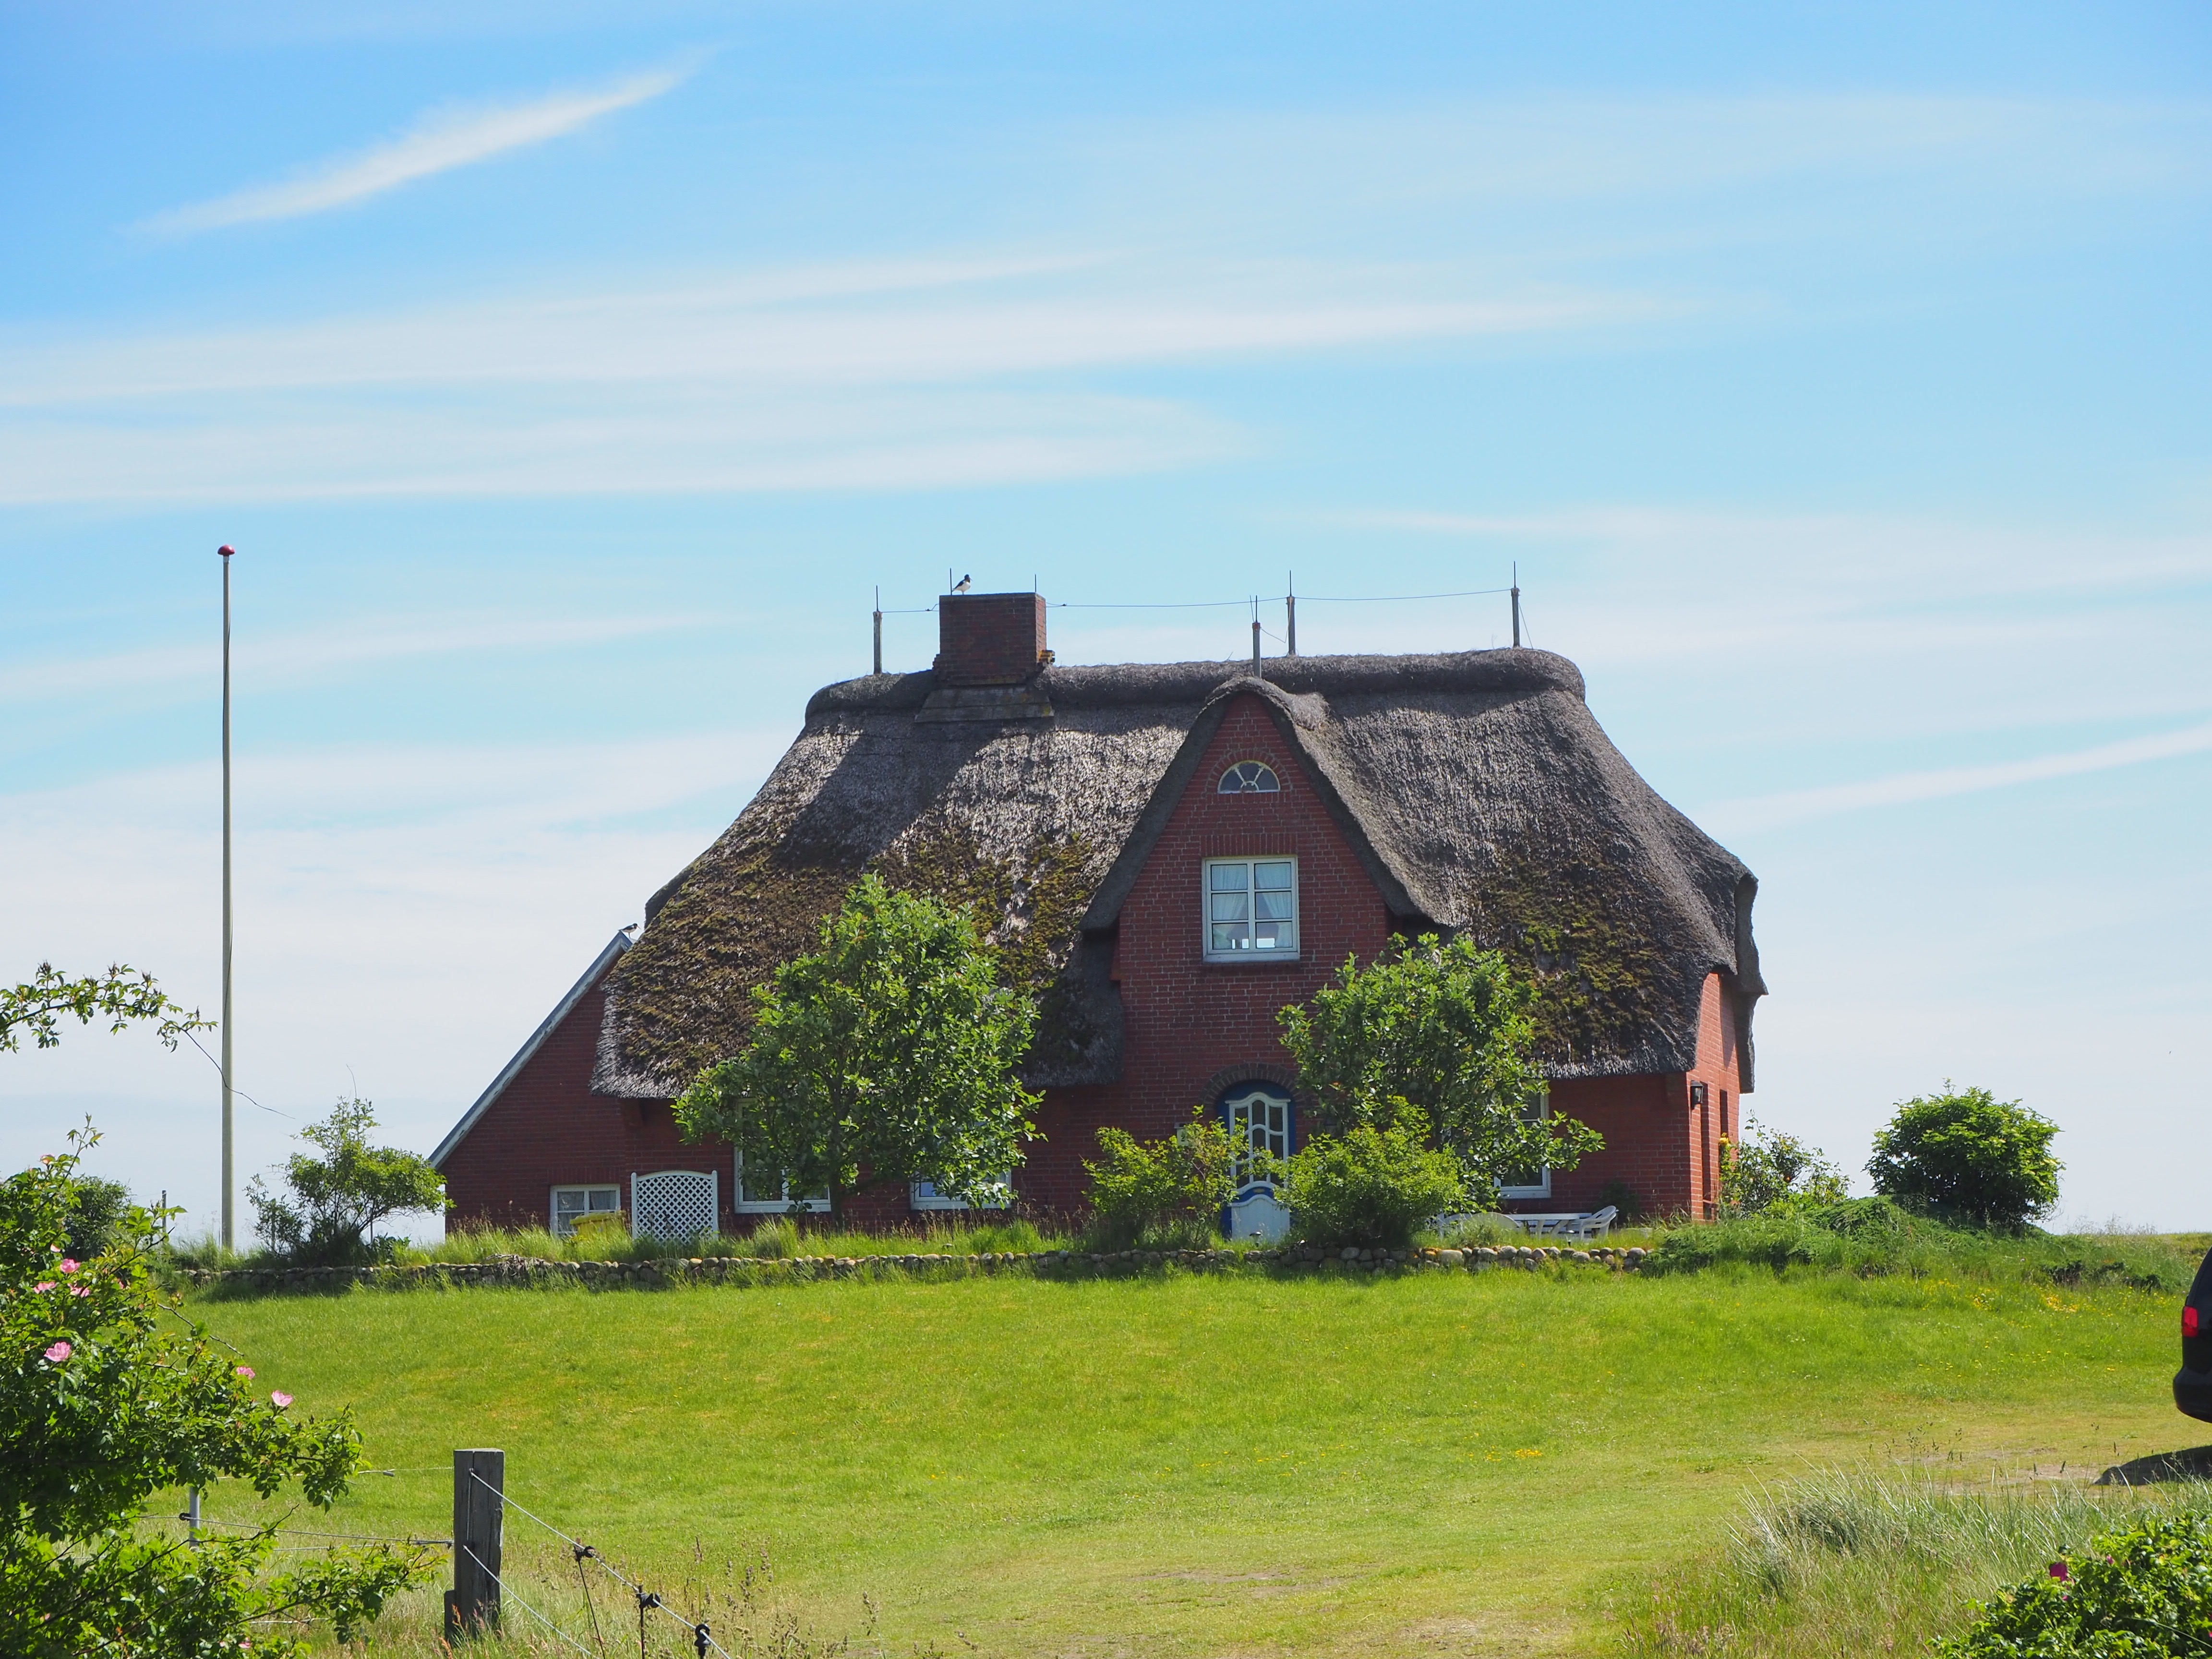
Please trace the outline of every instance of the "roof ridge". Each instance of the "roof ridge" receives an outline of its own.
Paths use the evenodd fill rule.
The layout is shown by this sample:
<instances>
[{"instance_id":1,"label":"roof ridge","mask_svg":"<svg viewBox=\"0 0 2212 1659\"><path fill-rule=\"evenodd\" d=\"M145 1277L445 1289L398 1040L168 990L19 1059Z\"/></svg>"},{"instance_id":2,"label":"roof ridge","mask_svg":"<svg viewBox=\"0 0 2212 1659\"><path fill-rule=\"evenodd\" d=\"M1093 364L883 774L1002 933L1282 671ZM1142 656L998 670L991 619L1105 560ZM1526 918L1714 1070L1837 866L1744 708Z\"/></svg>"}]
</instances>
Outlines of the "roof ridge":
<instances>
[{"instance_id":1,"label":"roof ridge","mask_svg":"<svg viewBox=\"0 0 2212 1659\"><path fill-rule=\"evenodd\" d=\"M1055 708L1207 702L1235 681L1257 678L1292 695L1482 691L1519 692L1566 691L1580 701L1585 698L1584 678L1571 659L1547 651L1511 647L1455 653L1377 653L1262 658L1257 677L1249 659L1170 663L1047 665L1030 683ZM936 684L933 672L925 670L904 674L866 675L823 686L808 701L806 719L847 712L919 709Z\"/></svg>"}]
</instances>

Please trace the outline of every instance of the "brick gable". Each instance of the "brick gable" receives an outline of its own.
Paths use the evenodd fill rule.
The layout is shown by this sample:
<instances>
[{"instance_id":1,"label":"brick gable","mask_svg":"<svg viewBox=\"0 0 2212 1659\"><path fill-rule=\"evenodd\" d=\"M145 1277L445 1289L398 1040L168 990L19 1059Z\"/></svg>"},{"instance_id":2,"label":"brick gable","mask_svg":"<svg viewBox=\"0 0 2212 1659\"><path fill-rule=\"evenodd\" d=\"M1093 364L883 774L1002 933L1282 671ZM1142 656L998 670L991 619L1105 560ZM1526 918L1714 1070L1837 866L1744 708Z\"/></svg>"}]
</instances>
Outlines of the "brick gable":
<instances>
[{"instance_id":1,"label":"brick gable","mask_svg":"<svg viewBox=\"0 0 2212 1659\"><path fill-rule=\"evenodd\" d=\"M1390 922L1382 896L1265 703L1248 693L1228 708L1120 908L1111 971L1121 994L1125 1023L1123 1074L1115 1083L1049 1091L1039 1122L1048 1139L1033 1150L1020 1182L1024 1196L1053 1209L1073 1209L1084 1190L1079 1160L1097 1156L1096 1129L1112 1123L1145 1139L1166 1134L1237 1078L1279 1081L1291 1075L1276 1018L1281 1006L1309 999L1350 954L1370 960L1388 940ZM1205 859L1267 854L1295 856L1298 863L1300 939L1295 961L1212 963L1204 960L1201 883ZM1276 793L1218 794L1220 774L1243 760L1261 760L1273 769L1282 787Z\"/></svg>"}]
</instances>

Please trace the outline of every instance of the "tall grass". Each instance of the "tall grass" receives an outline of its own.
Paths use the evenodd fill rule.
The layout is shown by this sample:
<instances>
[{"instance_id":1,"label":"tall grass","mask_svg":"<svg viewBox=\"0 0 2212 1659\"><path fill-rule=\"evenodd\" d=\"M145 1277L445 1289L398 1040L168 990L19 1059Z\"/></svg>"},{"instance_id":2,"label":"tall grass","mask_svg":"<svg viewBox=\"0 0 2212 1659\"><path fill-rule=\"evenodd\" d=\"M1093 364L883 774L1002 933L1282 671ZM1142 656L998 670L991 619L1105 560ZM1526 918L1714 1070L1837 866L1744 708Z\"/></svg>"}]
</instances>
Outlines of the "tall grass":
<instances>
[{"instance_id":1,"label":"tall grass","mask_svg":"<svg viewBox=\"0 0 2212 1659\"><path fill-rule=\"evenodd\" d=\"M801 1255L846 1256L1036 1251L1068 1245L1067 1238L1046 1235L1030 1219L981 1220L965 1218L926 1218L905 1226L864 1231L801 1226L790 1218L775 1216L744 1235L712 1234L682 1239L632 1236L617 1227L586 1228L568 1237L556 1237L545 1229L465 1228L436 1244L403 1249L397 1259L404 1262L478 1262L513 1255L557 1261L634 1261L704 1256L743 1256L784 1259Z\"/></svg>"},{"instance_id":2,"label":"tall grass","mask_svg":"<svg viewBox=\"0 0 2212 1659\"><path fill-rule=\"evenodd\" d=\"M1626 1621L1625 1652L1661 1659L1686 1656L1769 1655L1779 1659L1923 1650L1929 1638L1954 1632L2000 1586L2040 1572L2051 1561L2121 1522L2157 1515L2212 1515L2212 1485L2191 1480L2166 1486L2100 1488L2064 1479L1961 1487L1922 1473L1904 1477L1864 1468L1823 1473L1757 1493L1717 1550L1674 1572Z\"/></svg>"},{"instance_id":3,"label":"tall grass","mask_svg":"<svg viewBox=\"0 0 2212 1659\"><path fill-rule=\"evenodd\" d=\"M1844 1272L1866 1276L1895 1273L2028 1284L2109 1285L2173 1295L2187 1289L2204 1252L2197 1241L2120 1230L2095 1232L2006 1234L1959 1227L1905 1214L1879 1200L1860 1200L1821 1209L1773 1211L1707 1224L1679 1224L1650 1230L1654 1255L1646 1271L1675 1273L1703 1271L1729 1264Z\"/></svg>"}]
</instances>

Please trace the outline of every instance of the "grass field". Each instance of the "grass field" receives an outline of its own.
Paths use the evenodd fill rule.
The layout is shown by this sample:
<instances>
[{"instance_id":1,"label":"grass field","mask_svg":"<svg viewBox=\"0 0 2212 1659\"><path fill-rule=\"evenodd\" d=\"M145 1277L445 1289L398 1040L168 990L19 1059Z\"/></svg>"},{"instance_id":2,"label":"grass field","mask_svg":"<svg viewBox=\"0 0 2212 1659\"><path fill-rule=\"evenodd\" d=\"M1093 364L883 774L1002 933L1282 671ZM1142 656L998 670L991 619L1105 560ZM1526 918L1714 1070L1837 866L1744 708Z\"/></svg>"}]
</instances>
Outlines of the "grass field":
<instances>
[{"instance_id":1,"label":"grass field","mask_svg":"<svg viewBox=\"0 0 2212 1659\"><path fill-rule=\"evenodd\" d=\"M2175 1353L2173 1298L2134 1290L1723 1270L1655 1280L1593 1272L1366 1279L1180 1277L1066 1284L1016 1279L612 1294L483 1290L203 1303L197 1311L307 1410L354 1404L378 1467L330 1517L302 1512L299 1528L445 1534L453 1446L504 1447L512 1495L658 1585L723 1576L723 1564L772 1561L783 1603L825 1636L877 1626L864 1649L1017 1655L1577 1653L1648 1644L1651 1601L1717 1557L1748 1494L1819 1468L1906 1464L1954 1482L2082 1471L2197 1440L2166 1395ZM507 1532L511 1577L580 1619L570 1557L520 1520ZM431 1596L389 1616L370 1652L434 1652ZM237 1520L258 1513L247 1491L218 1489L208 1512Z\"/></svg>"}]
</instances>

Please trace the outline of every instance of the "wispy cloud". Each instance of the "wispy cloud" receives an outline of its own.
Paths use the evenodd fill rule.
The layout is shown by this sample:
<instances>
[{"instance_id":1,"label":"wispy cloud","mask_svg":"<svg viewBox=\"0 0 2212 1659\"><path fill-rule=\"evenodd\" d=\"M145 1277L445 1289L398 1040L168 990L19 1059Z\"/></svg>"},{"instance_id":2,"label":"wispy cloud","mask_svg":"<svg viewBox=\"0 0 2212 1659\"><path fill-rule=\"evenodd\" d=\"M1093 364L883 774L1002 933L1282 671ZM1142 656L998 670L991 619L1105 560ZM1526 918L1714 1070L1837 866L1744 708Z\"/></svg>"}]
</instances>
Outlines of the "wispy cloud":
<instances>
[{"instance_id":1,"label":"wispy cloud","mask_svg":"<svg viewBox=\"0 0 2212 1659\"><path fill-rule=\"evenodd\" d=\"M240 667L265 684L290 684L364 665L430 655L506 649L538 649L596 643L709 624L709 617L530 619L500 618L439 627L413 625L307 630L262 640L240 641L234 653ZM92 657L21 664L0 670L0 703L31 702L137 688L182 680L204 681L212 671L216 654L210 647L173 645Z\"/></svg>"},{"instance_id":2,"label":"wispy cloud","mask_svg":"<svg viewBox=\"0 0 2212 1659\"><path fill-rule=\"evenodd\" d=\"M0 393L0 501L239 500L948 487L1146 471L1215 458L1243 447L1231 425L1181 401L1024 382L1067 372L1402 348L1413 341L1496 339L1601 329L1649 316L1651 303L1632 295L1481 292L1464 273L1198 262L1164 269L1134 259L1055 255L725 275L720 280L357 316L301 325L11 349Z\"/></svg>"},{"instance_id":3,"label":"wispy cloud","mask_svg":"<svg viewBox=\"0 0 2212 1659\"><path fill-rule=\"evenodd\" d=\"M2212 750L2212 722L2170 732L2122 740L2087 749L2008 762L1904 773L1872 780L1719 803L1701 811L1699 819L1731 832L1763 830L1868 808L1920 802L2154 762Z\"/></svg>"},{"instance_id":4,"label":"wispy cloud","mask_svg":"<svg viewBox=\"0 0 2212 1659\"><path fill-rule=\"evenodd\" d=\"M292 218L337 209L427 177L477 163L578 131L605 116L659 96L678 85L691 72L687 66L630 76L599 88L561 92L528 102L453 107L426 113L409 131L391 141L307 168L291 179L172 209L149 217L137 228L155 234L177 235L253 222Z\"/></svg>"}]
</instances>

